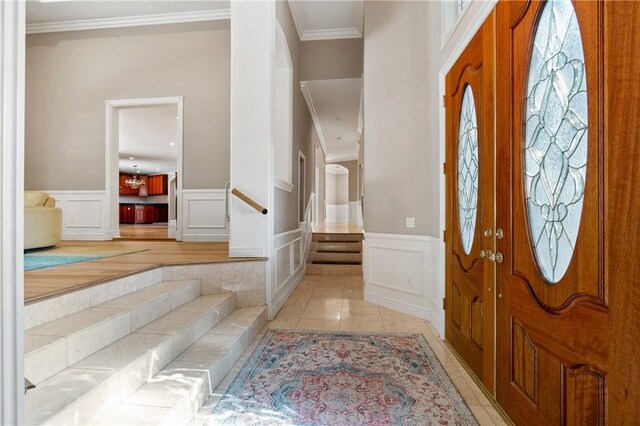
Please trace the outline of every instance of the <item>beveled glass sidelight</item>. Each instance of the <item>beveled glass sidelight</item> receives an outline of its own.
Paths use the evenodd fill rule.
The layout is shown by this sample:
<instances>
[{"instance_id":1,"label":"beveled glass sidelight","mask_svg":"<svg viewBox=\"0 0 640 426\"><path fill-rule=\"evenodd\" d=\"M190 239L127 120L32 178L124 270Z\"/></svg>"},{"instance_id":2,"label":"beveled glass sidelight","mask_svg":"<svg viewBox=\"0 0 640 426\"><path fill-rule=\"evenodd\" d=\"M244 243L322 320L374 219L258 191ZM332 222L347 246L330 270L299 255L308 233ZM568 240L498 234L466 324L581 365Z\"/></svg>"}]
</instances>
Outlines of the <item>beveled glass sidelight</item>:
<instances>
[{"instance_id":1,"label":"beveled glass sidelight","mask_svg":"<svg viewBox=\"0 0 640 426\"><path fill-rule=\"evenodd\" d=\"M471 87L467 85L464 91L461 105L458 138L458 165L457 169L458 199L458 214L460 231L463 249L466 254L470 254L475 232L478 202L478 175L479 171L478 158L478 134L475 101Z\"/></svg>"},{"instance_id":2,"label":"beveled glass sidelight","mask_svg":"<svg viewBox=\"0 0 640 426\"><path fill-rule=\"evenodd\" d=\"M528 74L525 110L525 192L529 230L537 262L543 276L551 284L557 283L565 274L571 261L577 240L583 206L586 174L588 133L587 96L584 51L577 16L570 0L549 0L543 8L535 31Z\"/></svg>"}]
</instances>

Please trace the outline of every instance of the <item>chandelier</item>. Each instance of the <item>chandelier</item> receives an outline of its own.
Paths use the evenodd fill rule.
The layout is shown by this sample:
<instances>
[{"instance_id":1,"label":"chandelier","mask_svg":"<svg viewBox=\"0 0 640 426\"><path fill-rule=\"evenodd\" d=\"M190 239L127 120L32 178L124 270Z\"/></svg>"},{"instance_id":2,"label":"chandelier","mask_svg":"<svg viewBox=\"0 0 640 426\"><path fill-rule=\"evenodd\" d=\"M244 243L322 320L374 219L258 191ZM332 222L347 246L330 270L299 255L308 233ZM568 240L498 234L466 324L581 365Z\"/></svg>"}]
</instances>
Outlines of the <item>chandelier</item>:
<instances>
[{"instance_id":1,"label":"chandelier","mask_svg":"<svg viewBox=\"0 0 640 426\"><path fill-rule=\"evenodd\" d=\"M125 181L125 185L130 187L133 189L138 189L140 186L145 184L145 182L138 177L138 174L137 165L134 165L135 171L135 175Z\"/></svg>"}]
</instances>

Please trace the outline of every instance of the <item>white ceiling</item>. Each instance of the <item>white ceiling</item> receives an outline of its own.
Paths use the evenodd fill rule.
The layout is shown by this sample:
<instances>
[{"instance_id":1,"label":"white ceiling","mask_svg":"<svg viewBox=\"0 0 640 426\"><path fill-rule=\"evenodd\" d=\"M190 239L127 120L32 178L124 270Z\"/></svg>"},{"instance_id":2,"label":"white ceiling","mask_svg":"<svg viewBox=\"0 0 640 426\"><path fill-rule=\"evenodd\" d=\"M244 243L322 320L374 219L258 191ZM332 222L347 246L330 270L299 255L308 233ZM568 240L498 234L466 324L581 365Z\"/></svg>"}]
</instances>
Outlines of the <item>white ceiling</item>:
<instances>
[{"instance_id":1,"label":"white ceiling","mask_svg":"<svg viewBox=\"0 0 640 426\"><path fill-rule=\"evenodd\" d=\"M299 0L289 2L290 7L300 40L304 41L362 37L363 29L363 12L364 4L362 0L345 0L341 1L319 0L313 1Z\"/></svg>"},{"instance_id":2,"label":"white ceiling","mask_svg":"<svg viewBox=\"0 0 640 426\"><path fill-rule=\"evenodd\" d=\"M27 32L31 33L105 28L175 22L187 22L229 18L229 1L207 0L188 0L172 1L160 0L150 1L96 0L92 1L82 0L27 0L26 9Z\"/></svg>"},{"instance_id":3,"label":"white ceiling","mask_svg":"<svg viewBox=\"0 0 640 426\"><path fill-rule=\"evenodd\" d=\"M142 174L172 173L177 170L177 148L176 142L178 129L177 116L177 107L173 105L129 108L119 110L119 170L130 173L135 171L134 165L138 165L138 171Z\"/></svg>"},{"instance_id":4,"label":"white ceiling","mask_svg":"<svg viewBox=\"0 0 640 426\"><path fill-rule=\"evenodd\" d=\"M335 164L327 164L326 163L325 168L326 173L335 174L348 174L348 171L349 172L347 168L341 165Z\"/></svg>"},{"instance_id":5,"label":"white ceiling","mask_svg":"<svg viewBox=\"0 0 640 426\"><path fill-rule=\"evenodd\" d=\"M312 115L325 151L327 162L358 159L360 135L359 131L361 96L361 78L348 79L318 80L302 82L301 85Z\"/></svg>"}]
</instances>

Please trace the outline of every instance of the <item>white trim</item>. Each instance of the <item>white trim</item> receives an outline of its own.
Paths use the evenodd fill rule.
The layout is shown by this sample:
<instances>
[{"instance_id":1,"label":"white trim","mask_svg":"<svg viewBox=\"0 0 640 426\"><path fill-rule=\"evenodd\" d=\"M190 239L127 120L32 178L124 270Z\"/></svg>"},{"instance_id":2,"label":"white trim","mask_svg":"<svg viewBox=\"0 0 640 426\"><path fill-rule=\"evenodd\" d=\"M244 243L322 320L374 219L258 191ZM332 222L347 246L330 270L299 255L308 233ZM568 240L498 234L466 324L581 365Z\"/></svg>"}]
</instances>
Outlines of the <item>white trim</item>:
<instances>
[{"instance_id":1,"label":"white trim","mask_svg":"<svg viewBox=\"0 0 640 426\"><path fill-rule=\"evenodd\" d=\"M26 34L32 34L71 31L116 28L138 26L195 22L221 20L230 19L230 9L218 9L210 10L182 12L124 17L108 18L68 21L28 24L26 27Z\"/></svg>"},{"instance_id":2,"label":"white trim","mask_svg":"<svg viewBox=\"0 0 640 426\"><path fill-rule=\"evenodd\" d=\"M273 182L274 187L288 192L292 192L294 185L281 179L277 178L274 177Z\"/></svg>"},{"instance_id":3,"label":"white trim","mask_svg":"<svg viewBox=\"0 0 640 426\"><path fill-rule=\"evenodd\" d=\"M378 304L384 307L431 321L432 314L430 309L401 302L394 298L390 298L378 295L365 294L364 299L367 302Z\"/></svg>"},{"instance_id":4,"label":"white trim","mask_svg":"<svg viewBox=\"0 0 640 426\"><path fill-rule=\"evenodd\" d=\"M324 40L339 39L343 39L362 38L362 34L360 29L353 27L348 28L315 30L306 30L301 40L302 41Z\"/></svg>"},{"instance_id":5,"label":"white trim","mask_svg":"<svg viewBox=\"0 0 640 426\"><path fill-rule=\"evenodd\" d=\"M272 298L268 304L270 318L272 319L282 307L291 294L302 280L306 271L306 256L305 243L306 225L303 221L299 228L274 235L273 242L274 246L272 258L270 263L273 265L271 270L270 291ZM296 255L297 255L299 262L296 268ZM280 269L281 265L284 269Z\"/></svg>"},{"instance_id":6,"label":"white trim","mask_svg":"<svg viewBox=\"0 0 640 426\"><path fill-rule=\"evenodd\" d=\"M229 257L258 257L260 258L265 257L263 248L233 248L229 247Z\"/></svg>"},{"instance_id":7,"label":"white trim","mask_svg":"<svg viewBox=\"0 0 640 426\"><path fill-rule=\"evenodd\" d=\"M300 41L323 40L336 39L359 38L363 37L363 13L364 5L362 1L352 1L355 13L354 26L350 27L325 29L311 30L306 29L305 24L299 9L304 2L288 1L291 13Z\"/></svg>"},{"instance_id":8,"label":"white trim","mask_svg":"<svg viewBox=\"0 0 640 426\"><path fill-rule=\"evenodd\" d=\"M363 268L365 283L365 300L377 303L395 310L430 320L439 333L443 333L444 313L441 304L435 302L445 295L440 295L437 279L441 257L439 239L429 236L395 234L365 233L363 260Z\"/></svg>"},{"instance_id":9,"label":"white trim","mask_svg":"<svg viewBox=\"0 0 640 426\"><path fill-rule=\"evenodd\" d=\"M23 251L24 243L24 116L25 94L24 90L25 70L25 2L12 2L2 1L0 5L0 85L1 89L0 117L0 324L0 424L24 424L24 333L23 329L24 295Z\"/></svg>"},{"instance_id":10,"label":"white trim","mask_svg":"<svg viewBox=\"0 0 640 426\"><path fill-rule=\"evenodd\" d=\"M109 224L109 213L108 198L105 190L65 190L61 191L44 189L44 191L56 200L56 206L62 210L62 240L76 240L99 241L111 240L114 236L119 238L119 230L114 234L115 230L111 230Z\"/></svg>"},{"instance_id":11,"label":"white trim","mask_svg":"<svg viewBox=\"0 0 640 426\"><path fill-rule=\"evenodd\" d=\"M326 143L325 141L317 112L313 103L312 97L308 87L307 81L301 81L300 85L303 96L306 102L311 116L323 150L326 161L327 149ZM293 4L290 1L289 4Z\"/></svg>"},{"instance_id":12,"label":"white trim","mask_svg":"<svg viewBox=\"0 0 640 426\"><path fill-rule=\"evenodd\" d=\"M277 56L278 42L284 50L287 65L286 69L287 85L287 110L288 114L286 118L285 146L281 146L282 142L277 138L284 135L275 135L274 140L274 171L273 182L275 187L290 192L294 189L293 178L293 167L291 163L291 153L293 145L294 110L293 93L294 89L293 84L294 79L293 62L290 49L287 40L286 35L279 21L276 18L276 52L274 78L277 82L278 76L278 69L282 70L283 68L277 66ZM274 103L275 122L279 121L278 112L278 105ZM274 99L278 93L274 92ZM286 168L282 171L278 168ZM283 163L279 164L281 160Z\"/></svg>"},{"instance_id":13,"label":"white trim","mask_svg":"<svg viewBox=\"0 0 640 426\"><path fill-rule=\"evenodd\" d=\"M228 223L226 219L226 189L183 189L182 203L181 208L178 212L178 217L182 217L181 226L182 241L229 241L229 232Z\"/></svg>"},{"instance_id":14,"label":"white trim","mask_svg":"<svg viewBox=\"0 0 640 426\"><path fill-rule=\"evenodd\" d=\"M375 233L370 232L366 233L366 237L379 239L392 240L414 241L423 242L430 242L437 239L437 238L430 236L403 234Z\"/></svg>"},{"instance_id":15,"label":"white trim","mask_svg":"<svg viewBox=\"0 0 640 426\"><path fill-rule=\"evenodd\" d=\"M305 213L300 211L301 195L302 195L303 200L306 196L306 175L307 161L306 156L301 152L303 151L298 150L298 159L297 163L298 171L298 182L299 188L298 186L297 205L297 217L296 219L298 223L302 223L304 220L300 220L301 213L303 214ZM300 185L301 178L300 161L302 158L304 161L304 169L302 172L302 180L303 184Z\"/></svg>"},{"instance_id":16,"label":"white trim","mask_svg":"<svg viewBox=\"0 0 640 426\"><path fill-rule=\"evenodd\" d=\"M177 108L177 133L176 137L177 169L178 176L183 177L178 180L176 192L177 198L176 208L182 210L183 200L183 185L184 181L183 164L183 146L184 100L182 96L169 97L122 99L105 100L105 188L108 217L108 236L119 235L118 206L118 196L119 172L118 174L119 144L117 130L117 115L113 113L119 108L145 106L175 104ZM182 217L178 214L176 230L176 241L182 241Z\"/></svg>"}]
</instances>

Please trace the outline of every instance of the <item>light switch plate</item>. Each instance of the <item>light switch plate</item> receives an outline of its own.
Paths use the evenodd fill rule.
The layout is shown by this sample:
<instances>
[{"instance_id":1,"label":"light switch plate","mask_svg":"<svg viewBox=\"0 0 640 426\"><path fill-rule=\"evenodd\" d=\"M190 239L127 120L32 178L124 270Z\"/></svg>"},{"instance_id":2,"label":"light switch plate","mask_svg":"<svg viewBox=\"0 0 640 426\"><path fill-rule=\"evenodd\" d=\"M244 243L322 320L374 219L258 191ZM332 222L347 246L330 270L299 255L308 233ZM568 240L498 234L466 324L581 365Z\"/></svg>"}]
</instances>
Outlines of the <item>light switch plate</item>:
<instances>
[{"instance_id":1,"label":"light switch plate","mask_svg":"<svg viewBox=\"0 0 640 426\"><path fill-rule=\"evenodd\" d=\"M411 217L407 217L406 220L406 228L415 228L415 218Z\"/></svg>"}]
</instances>

